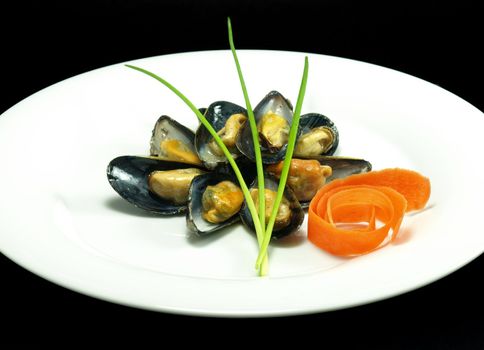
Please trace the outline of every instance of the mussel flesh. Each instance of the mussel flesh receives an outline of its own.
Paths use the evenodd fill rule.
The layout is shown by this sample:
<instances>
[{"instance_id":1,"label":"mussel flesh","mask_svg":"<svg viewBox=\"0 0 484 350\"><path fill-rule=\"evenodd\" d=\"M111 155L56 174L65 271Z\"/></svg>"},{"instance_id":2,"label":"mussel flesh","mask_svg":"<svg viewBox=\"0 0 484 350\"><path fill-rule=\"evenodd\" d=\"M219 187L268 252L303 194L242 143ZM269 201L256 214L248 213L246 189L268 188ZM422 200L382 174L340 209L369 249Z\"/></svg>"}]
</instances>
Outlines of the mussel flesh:
<instances>
[{"instance_id":1,"label":"mussel flesh","mask_svg":"<svg viewBox=\"0 0 484 350\"><path fill-rule=\"evenodd\" d=\"M149 189L160 197L169 200L178 205L186 204L188 198L189 186L194 177L198 176L204 173L201 169L195 168L189 168L185 169L163 170L156 170L149 174L148 179L148 183Z\"/></svg>"},{"instance_id":2,"label":"mussel flesh","mask_svg":"<svg viewBox=\"0 0 484 350\"><path fill-rule=\"evenodd\" d=\"M200 165L202 164L196 152L194 144L195 135L192 131L171 118L167 116L161 116L157 121L153 129L150 144L150 155L155 156L161 159L166 160L191 164Z\"/></svg>"},{"instance_id":3,"label":"mussel flesh","mask_svg":"<svg viewBox=\"0 0 484 350\"><path fill-rule=\"evenodd\" d=\"M189 192L187 220L187 225L190 230L198 235L204 235L216 231L233 223L238 221L240 218L238 214L242 205L244 197L242 191L235 180L230 175L217 172L212 172L198 177L193 180Z\"/></svg>"},{"instance_id":4,"label":"mussel flesh","mask_svg":"<svg viewBox=\"0 0 484 350\"><path fill-rule=\"evenodd\" d=\"M137 207L155 213L166 215L177 214L186 212L188 196L188 189L192 179L205 172L201 169L190 164L167 161L152 157L122 156L114 159L109 164L107 170L108 181L116 192L122 197Z\"/></svg>"},{"instance_id":5,"label":"mussel flesh","mask_svg":"<svg viewBox=\"0 0 484 350\"><path fill-rule=\"evenodd\" d=\"M202 217L207 221L213 223L220 223L225 221L237 213L238 213L243 202L244 197L241 189L234 183L228 180L224 180L212 186L207 186L202 197Z\"/></svg>"},{"instance_id":6,"label":"mussel flesh","mask_svg":"<svg viewBox=\"0 0 484 350\"><path fill-rule=\"evenodd\" d=\"M217 132L224 144L232 153L235 151L235 144L238 133L242 125L246 122L247 118L244 114L239 113L232 115L228 118L224 127ZM208 145L209 148L212 153L218 156L223 156L224 154L222 150L218 145L213 138Z\"/></svg>"},{"instance_id":7,"label":"mussel flesh","mask_svg":"<svg viewBox=\"0 0 484 350\"><path fill-rule=\"evenodd\" d=\"M277 91L271 91L254 109L254 115L256 122L261 150L262 160L264 164L273 164L283 159L286 151L289 132L293 116L292 107L291 103ZM240 132L236 142L236 145L240 152L253 161L255 160L254 144L249 123L245 123Z\"/></svg>"},{"instance_id":8,"label":"mussel flesh","mask_svg":"<svg viewBox=\"0 0 484 350\"><path fill-rule=\"evenodd\" d=\"M278 210L276 217L274 226L274 230L279 230L289 225L291 221L292 214L289 201L283 197ZM276 201L277 192L273 190L268 189L264 189L265 207L265 220L266 224L269 220L273 209L274 202ZM256 208L258 213L260 209L259 196L259 191L257 188L253 188L250 190L250 194Z\"/></svg>"},{"instance_id":9,"label":"mussel flesh","mask_svg":"<svg viewBox=\"0 0 484 350\"><path fill-rule=\"evenodd\" d=\"M316 160L322 165L325 165L331 167L333 173L325 180L328 182L332 181L332 180L344 178L354 174L366 173L372 170L372 166L370 162L366 160L357 158L346 157L340 156L321 156L313 158Z\"/></svg>"},{"instance_id":10,"label":"mussel flesh","mask_svg":"<svg viewBox=\"0 0 484 350\"><path fill-rule=\"evenodd\" d=\"M293 191L286 185L280 207L279 207L272 235L272 239L278 239L288 235L296 231L300 226L304 219L304 212ZM266 175L264 180L265 182L265 203L266 223L267 223L271 215L278 187L278 181L274 176ZM249 210L245 202L244 203L240 213L243 223L252 230L254 230L254 224ZM252 183L250 190L251 196L258 211L259 207L257 180Z\"/></svg>"},{"instance_id":11,"label":"mussel flesh","mask_svg":"<svg viewBox=\"0 0 484 350\"><path fill-rule=\"evenodd\" d=\"M229 150L234 160L241 154L235 146L239 132L245 124L247 112L244 108L232 103L224 101L218 101L211 104L205 112L205 117L220 137ZM195 147L199 157L207 168L213 169L220 164L227 163L227 159L218 145L212 136L208 131L205 126L200 125L195 134Z\"/></svg>"},{"instance_id":12,"label":"mussel flesh","mask_svg":"<svg viewBox=\"0 0 484 350\"><path fill-rule=\"evenodd\" d=\"M315 159L300 159L292 158L287 183L287 184L294 192L302 207L307 208L310 202L319 189L332 180L340 178L344 178L350 175L371 171L371 165L367 160L346 157L326 156L320 156ZM271 165L266 168L267 172L279 179L282 170L283 162Z\"/></svg>"},{"instance_id":13,"label":"mussel flesh","mask_svg":"<svg viewBox=\"0 0 484 350\"><path fill-rule=\"evenodd\" d=\"M271 111L269 111L261 117L257 124L257 128L262 147L264 147L271 152L276 152L282 148L286 144L288 140L290 128L289 123L284 117L277 114Z\"/></svg>"},{"instance_id":14,"label":"mussel flesh","mask_svg":"<svg viewBox=\"0 0 484 350\"><path fill-rule=\"evenodd\" d=\"M296 157L311 158L323 155L333 155L339 143L339 134L337 129L333 122L327 117L323 115L315 113L310 113L301 116L299 125L300 135L297 140L294 151L294 156Z\"/></svg>"},{"instance_id":15,"label":"mussel flesh","mask_svg":"<svg viewBox=\"0 0 484 350\"><path fill-rule=\"evenodd\" d=\"M332 168L326 165L322 165L316 160L297 159L293 158L291 161L287 183L289 187L293 190L297 198L301 202L306 202L311 200L319 189L326 183L326 178L332 175ZM273 175L279 179L282 171L283 162L282 162L268 166L267 169L268 173Z\"/></svg>"}]
</instances>

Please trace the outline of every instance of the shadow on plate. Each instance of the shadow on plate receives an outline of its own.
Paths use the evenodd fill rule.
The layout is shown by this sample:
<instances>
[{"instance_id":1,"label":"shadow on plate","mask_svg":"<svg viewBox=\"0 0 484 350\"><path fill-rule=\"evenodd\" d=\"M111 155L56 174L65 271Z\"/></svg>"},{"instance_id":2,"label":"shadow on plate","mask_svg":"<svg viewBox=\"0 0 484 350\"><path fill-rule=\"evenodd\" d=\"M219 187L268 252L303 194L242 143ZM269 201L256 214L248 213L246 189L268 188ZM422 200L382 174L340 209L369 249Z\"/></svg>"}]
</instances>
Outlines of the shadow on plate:
<instances>
[{"instance_id":1,"label":"shadow on plate","mask_svg":"<svg viewBox=\"0 0 484 350\"><path fill-rule=\"evenodd\" d=\"M413 231L409 228L404 228L400 230L397 236L393 241L392 244L397 245L399 245L407 243L411 239L413 235Z\"/></svg>"},{"instance_id":2,"label":"shadow on plate","mask_svg":"<svg viewBox=\"0 0 484 350\"><path fill-rule=\"evenodd\" d=\"M108 208L119 212L125 214L141 217L160 217L160 215L143 210L133 205L121 198L117 197L113 197L106 200L104 204Z\"/></svg>"},{"instance_id":3,"label":"shadow on plate","mask_svg":"<svg viewBox=\"0 0 484 350\"><path fill-rule=\"evenodd\" d=\"M205 236L198 236L191 232L187 231L187 238L188 242L194 246L203 247L211 244L215 242L225 236L229 234L235 229L239 227L242 227L249 237L246 239L252 239L256 240L256 235L241 223L240 222L233 225L228 226L218 231L208 234ZM306 235L304 230L300 229L299 230L290 235L275 241L271 241L271 246L282 248L289 248L298 246L304 243L306 239Z\"/></svg>"},{"instance_id":4,"label":"shadow on plate","mask_svg":"<svg viewBox=\"0 0 484 350\"><path fill-rule=\"evenodd\" d=\"M301 228L287 236L281 238L276 240L271 240L270 246L281 248L289 248L298 246L302 244L306 239L306 235L304 230ZM256 241L256 234L244 225L242 225L247 234L251 236Z\"/></svg>"},{"instance_id":5,"label":"shadow on plate","mask_svg":"<svg viewBox=\"0 0 484 350\"><path fill-rule=\"evenodd\" d=\"M210 233L204 236L198 236L192 232L187 230L187 242L196 247L204 247L211 244L220 239L226 235L231 233L234 229L234 225L230 225L215 232Z\"/></svg>"},{"instance_id":6,"label":"shadow on plate","mask_svg":"<svg viewBox=\"0 0 484 350\"><path fill-rule=\"evenodd\" d=\"M287 236L280 239L271 241L271 245L275 247L282 248L289 248L298 246L304 243L307 239L305 231L301 228Z\"/></svg>"}]
</instances>

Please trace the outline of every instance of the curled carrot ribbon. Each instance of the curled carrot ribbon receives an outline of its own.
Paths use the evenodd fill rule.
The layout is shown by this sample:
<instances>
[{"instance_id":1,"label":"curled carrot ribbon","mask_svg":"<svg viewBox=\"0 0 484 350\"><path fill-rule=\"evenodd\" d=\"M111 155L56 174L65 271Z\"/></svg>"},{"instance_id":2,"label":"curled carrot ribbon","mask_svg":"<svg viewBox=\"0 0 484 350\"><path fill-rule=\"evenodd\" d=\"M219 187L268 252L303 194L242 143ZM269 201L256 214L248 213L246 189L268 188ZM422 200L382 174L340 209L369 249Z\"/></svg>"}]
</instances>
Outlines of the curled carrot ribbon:
<instances>
[{"instance_id":1,"label":"curled carrot ribbon","mask_svg":"<svg viewBox=\"0 0 484 350\"><path fill-rule=\"evenodd\" d=\"M330 183L321 188L310 203L308 214L308 239L317 246L335 255L350 256L365 254L379 248L390 241L396 238L405 213L409 211L421 209L425 206L430 196L430 183L429 179L414 171L403 169L395 168L354 175Z\"/></svg>"}]
</instances>

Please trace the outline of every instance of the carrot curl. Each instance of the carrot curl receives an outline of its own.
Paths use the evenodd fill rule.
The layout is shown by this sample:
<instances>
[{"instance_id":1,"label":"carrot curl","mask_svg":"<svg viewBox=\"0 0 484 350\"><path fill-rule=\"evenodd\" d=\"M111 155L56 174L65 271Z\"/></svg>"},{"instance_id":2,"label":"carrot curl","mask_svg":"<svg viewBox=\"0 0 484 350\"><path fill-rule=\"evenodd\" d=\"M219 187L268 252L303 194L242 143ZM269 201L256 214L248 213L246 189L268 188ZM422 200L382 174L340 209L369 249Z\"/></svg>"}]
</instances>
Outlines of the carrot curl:
<instances>
[{"instance_id":1,"label":"carrot curl","mask_svg":"<svg viewBox=\"0 0 484 350\"><path fill-rule=\"evenodd\" d=\"M426 204L430 196L430 183L429 179L414 171L397 168L393 168L353 175L343 179L336 180L322 187L311 201L308 212L308 239L317 246L335 255L344 256L353 256L367 253L381 247L396 238L405 213L414 210L422 209Z\"/></svg>"}]
</instances>

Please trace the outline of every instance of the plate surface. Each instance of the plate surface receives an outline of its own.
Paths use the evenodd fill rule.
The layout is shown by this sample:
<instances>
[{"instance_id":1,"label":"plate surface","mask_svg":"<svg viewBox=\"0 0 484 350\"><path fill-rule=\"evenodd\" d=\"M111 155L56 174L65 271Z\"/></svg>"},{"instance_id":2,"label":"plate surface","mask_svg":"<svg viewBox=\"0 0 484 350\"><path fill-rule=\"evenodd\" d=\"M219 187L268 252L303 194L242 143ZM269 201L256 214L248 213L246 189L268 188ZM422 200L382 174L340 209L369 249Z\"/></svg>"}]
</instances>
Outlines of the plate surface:
<instances>
[{"instance_id":1,"label":"plate surface","mask_svg":"<svg viewBox=\"0 0 484 350\"><path fill-rule=\"evenodd\" d=\"M231 316L271 316L321 312L372 302L417 288L449 274L481 254L484 249L484 233L474 219L481 217L484 188L482 184L483 114L462 99L430 83L396 71L365 63L334 57L309 54L310 72L303 112L318 112L329 116L340 130L340 145L336 154L364 158L372 162L374 169L401 167L417 170L432 179L432 193L427 211L406 216L398 241L370 254L350 259L334 257L310 244L306 238L306 224L291 238L270 247L270 276L258 279L253 268L258 249L255 238L240 225L201 239L187 234L184 217L161 218L138 209L125 202L111 189L104 172L109 161L119 155L146 155L152 128L160 114L168 115L194 130L198 120L180 100L155 80L118 64L93 71L65 80L35 94L14 106L0 117L0 157L2 161L0 188L0 250L9 258L33 272L60 285L104 300L153 310L196 315ZM234 64L229 51L208 51L148 58L130 62L159 74L183 91L199 108L221 99L244 105ZM277 90L294 102L297 96L305 54L290 52L240 50L239 55L253 106L270 90Z\"/></svg>"}]
</instances>

